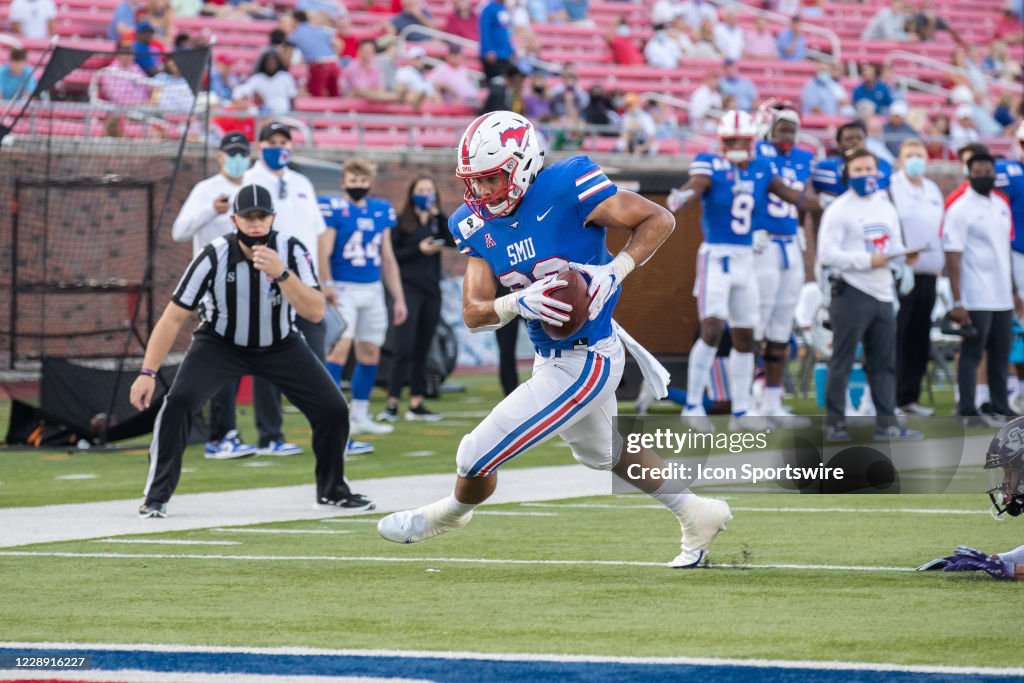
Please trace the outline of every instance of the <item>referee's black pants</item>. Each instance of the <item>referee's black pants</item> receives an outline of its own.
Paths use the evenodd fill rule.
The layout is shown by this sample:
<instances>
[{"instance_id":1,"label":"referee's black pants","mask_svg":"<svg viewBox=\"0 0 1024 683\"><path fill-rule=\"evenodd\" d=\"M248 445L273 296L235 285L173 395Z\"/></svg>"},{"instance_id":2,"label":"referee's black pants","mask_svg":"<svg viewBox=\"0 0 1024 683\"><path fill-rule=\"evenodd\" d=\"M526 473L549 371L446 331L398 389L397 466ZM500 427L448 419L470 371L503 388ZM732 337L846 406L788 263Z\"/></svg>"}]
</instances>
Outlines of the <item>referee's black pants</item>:
<instances>
[{"instance_id":1,"label":"referee's black pants","mask_svg":"<svg viewBox=\"0 0 1024 683\"><path fill-rule=\"evenodd\" d=\"M283 421L281 403L282 387L273 382L254 376L253 383L253 406L258 436L258 446L263 448L273 441L284 441L282 426ZM309 347L323 365L325 359L326 326L323 322L313 323L296 315L296 325Z\"/></svg>"},{"instance_id":2,"label":"referee's black pants","mask_svg":"<svg viewBox=\"0 0 1024 683\"><path fill-rule=\"evenodd\" d=\"M180 477L183 453L186 447L193 414L226 382L248 375L268 380L280 388L289 399L309 420L312 430L312 441L316 462L315 472L318 498L339 500L351 495L344 477L344 454L349 432L348 408L339 390L322 364L300 335L293 334L275 346L260 348L238 347L212 332L200 330L196 332L172 385L156 418L150 450L150 465L145 491L146 503L166 503L174 492Z\"/></svg>"},{"instance_id":3,"label":"referee's black pants","mask_svg":"<svg viewBox=\"0 0 1024 683\"><path fill-rule=\"evenodd\" d=\"M395 328L395 349L389 383L388 395L399 398L406 380L408 378L411 396L424 396L426 389L426 363L430 348L436 333L442 302L440 290L428 291L403 283L404 294L408 312L408 317L402 325Z\"/></svg>"}]
</instances>

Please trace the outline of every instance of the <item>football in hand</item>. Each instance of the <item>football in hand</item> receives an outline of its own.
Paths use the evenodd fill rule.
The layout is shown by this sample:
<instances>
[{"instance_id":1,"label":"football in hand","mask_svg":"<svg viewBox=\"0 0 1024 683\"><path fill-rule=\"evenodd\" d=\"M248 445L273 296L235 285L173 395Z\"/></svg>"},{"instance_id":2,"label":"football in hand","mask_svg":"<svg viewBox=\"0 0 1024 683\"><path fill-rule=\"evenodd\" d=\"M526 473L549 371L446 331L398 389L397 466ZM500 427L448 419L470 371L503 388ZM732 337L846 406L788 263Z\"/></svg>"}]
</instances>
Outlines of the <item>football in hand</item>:
<instances>
[{"instance_id":1,"label":"football in hand","mask_svg":"<svg viewBox=\"0 0 1024 683\"><path fill-rule=\"evenodd\" d=\"M560 327L554 326L542 321L542 328L548 336L555 340L563 340L571 337L580 330L587 321L590 302L588 291L589 286L585 278L578 272L574 270L568 270L558 274L558 279L567 282L566 286L551 290L550 298L569 304L573 307L571 312L567 312L569 319Z\"/></svg>"}]
</instances>

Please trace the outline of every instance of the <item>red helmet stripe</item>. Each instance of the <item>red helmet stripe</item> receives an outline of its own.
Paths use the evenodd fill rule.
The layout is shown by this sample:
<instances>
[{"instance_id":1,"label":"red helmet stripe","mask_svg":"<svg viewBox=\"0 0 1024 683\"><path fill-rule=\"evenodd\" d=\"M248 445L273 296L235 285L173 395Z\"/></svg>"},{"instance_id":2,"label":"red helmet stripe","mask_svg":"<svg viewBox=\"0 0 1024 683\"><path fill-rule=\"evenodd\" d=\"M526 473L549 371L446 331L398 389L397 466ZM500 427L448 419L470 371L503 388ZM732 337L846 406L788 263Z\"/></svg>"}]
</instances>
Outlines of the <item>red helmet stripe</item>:
<instances>
[{"instance_id":1,"label":"red helmet stripe","mask_svg":"<svg viewBox=\"0 0 1024 683\"><path fill-rule=\"evenodd\" d=\"M463 145L460 154L464 164L469 164L469 145L472 138L478 128L482 123L491 114L484 114L475 120L467 131L463 139Z\"/></svg>"}]
</instances>

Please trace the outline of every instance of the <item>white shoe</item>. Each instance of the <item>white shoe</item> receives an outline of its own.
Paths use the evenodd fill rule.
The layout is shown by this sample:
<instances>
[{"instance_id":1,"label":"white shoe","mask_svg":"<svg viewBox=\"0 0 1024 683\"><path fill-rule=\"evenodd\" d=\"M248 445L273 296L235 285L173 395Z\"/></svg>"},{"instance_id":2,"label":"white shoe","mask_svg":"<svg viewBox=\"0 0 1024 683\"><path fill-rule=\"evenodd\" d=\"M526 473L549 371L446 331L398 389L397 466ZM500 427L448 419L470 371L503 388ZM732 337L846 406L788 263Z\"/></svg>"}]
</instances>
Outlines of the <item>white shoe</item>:
<instances>
[{"instance_id":1,"label":"white shoe","mask_svg":"<svg viewBox=\"0 0 1024 683\"><path fill-rule=\"evenodd\" d=\"M684 509L680 519L680 525L682 530L681 553L668 565L673 568L696 568L706 564L708 550L718 534L726 528L726 523L732 519L729 505L724 501L711 498L699 497Z\"/></svg>"},{"instance_id":2,"label":"white shoe","mask_svg":"<svg viewBox=\"0 0 1024 683\"><path fill-rule=\"evenodd\" d=\"M443 499L429 505L413 510L400 511L386 516L379 521L377 527L379 534L387 540L397 543L415 543L463 527L472 519L472 511L460 517L455 517L446 510L447 500Z\"/></svg>"},{"instance_id":3,"label":"white shoe","mask_svg":"<svg viewBox=\"0 0 1024 683\"><path fill-rule=\"evenodd\" d=\"M684 408L681 414L684 418L683 422L694 432L709 434L714 434L716 430L711 420L707 415L702 405L692 409L688 408Z\"/></svg>"},{"instance_id":4,"label":"white shoe","mask_svg":"<svg viewBox=\"0 0 1024 683\"><path fill-rule=\"evenodd\" d=\"M731 432L766 432L771 430L774 425L771 418L749 413L739 416L732 416L729 421L727 429Z\"/></svg>"},{"instance_id":5,"label":"white shoe","mask_svg":"<svg viewBox=\"0 0 1024 683\"><path fill-rule=\"evenodd\" d=\"M792 413L786 406L779 404L765 413L769 419L777 428L784 429L805 429L811 427L812 421L809 417Z\"/></svg>"},{"instance_id":6,"label":"white shoe","mask_svg":"<svg viewBox=\"0 0 1024 683\"><path fill-rule=\"evenodd\" d=\"M904 414L908 415L926 417L930 416L934 414L934 409L923 406L915 402L913 402L900 407Z\"/></svg>"},{"instance_id":7,"label":"white shoe","mask_svg":"<svg viewBox=\"0 0 1024 683\"><path fill-rule=\"evenodd\" d=\"M354 435L365 434L375 434L380 435L392 433L394 429L393 425L378 423L368 417L364 418L350 418L350 434Z\"/></svg>"}]
</instances>

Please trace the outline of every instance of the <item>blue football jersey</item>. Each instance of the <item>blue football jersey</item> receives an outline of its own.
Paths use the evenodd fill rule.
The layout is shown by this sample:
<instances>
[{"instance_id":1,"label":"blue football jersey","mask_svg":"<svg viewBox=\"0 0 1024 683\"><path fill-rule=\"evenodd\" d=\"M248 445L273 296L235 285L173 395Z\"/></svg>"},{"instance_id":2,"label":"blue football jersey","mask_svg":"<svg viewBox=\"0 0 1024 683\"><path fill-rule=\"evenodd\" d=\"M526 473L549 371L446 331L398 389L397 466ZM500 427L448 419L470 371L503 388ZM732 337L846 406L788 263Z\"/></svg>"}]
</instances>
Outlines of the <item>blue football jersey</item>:
<instances>
[{"instance_id":1,"label":"blue football jersey","mask_svg":"<svg viewBox=\"0 0 1024 683\"><path fill-rule=\"evenodd\" d=\"M794 147L787 155L781 155L775 145L767 141L758 141L756 148L756 155L773 163L777 173L788 186L801 192L808 184L813 164L813 154L806 150ZM773 235L796 235L799 225L799 212L796 206L784 201L775 194L769 193L767 202L758 202L755 207L754 229L766 230Z\"/></svg>"},{"instance_id":2,"label":"blue football jersey","mask_svg":"<svg viewBox=\"0 0 1024 683\"><path fill-rule=\"evenodd\" d=\"M346 196L322 196L317 198L327 227L336 231L334 247L330 259L331 279L344 282L369 283L381 281L381 249L385 230L394 227L396 223L395 211L387 199L367 196L364 208L354 204Z\"/></svg>"},{"instance_id":3,"label":"blue football jersey","mask_svg":"<svg viewBox=\"0 0 1024 683\"><path fill-rule=\"evenodd\" d=\"M474 215L464 203L449 219L449 229L461 253L485 260L500 283L513 290L521 289L549 275L566 270L570 262L603 266L613 259L606 246L606 228L602 226L584 226L585 220L597 205L617 193L617 188L598 165L585 156L575 156L545 168L526 192L513 214L485 221ZM548 338L538 320L527 320L530 341L540 349L571 349L578 346L592 345L612 334L611 318L620 289L609 298L597 319L585 323L574 337L559 341Z\"/></svg>"},{"instance_id":4,"label":"blue football jersey","mask_svg":"<svg viewBox=\"0 0 1024 683\"><path fill-rule=\"evenodd\" d=\"M744 168L737 167L724 158L712 153L699 153L688 169L690 176L707 176L711 178L711 187L702 195L702 227L705 243L750 246L752 242L752 233L755 205L768 202L768 188L776 172L773 163L763 158L751 160Z\"/></svg>"},{"instance_id":5,"label":"blue football jersey","mask_svg":"<svg viewBox=\"0 0 1024 683\"><path fill-rule=\"evenodd\" d=\"M845 168L845 162L840 156L832 156L819 161L815 164L811 175L813 188L817 191L826 193L836 196L843 194L849 188L843 180L843 172ZM886 160L879 158L878 163L879 174L878 185L880 190L888 190L892 173L892 167Z\"/></svg>"},{"instance_id":6,"label":"blue football jersey","mask_svg":"<svg viewBox=\"0 0 1024 683\"><path fill-rule=\"evenodd\" d=\"M996 162L996 188L1007 196L1010 204L1014 235L1011 245L1013 250L1024 253L1024 166L1021 162L1003 159Z\"/></svg>"}]
</instances>

